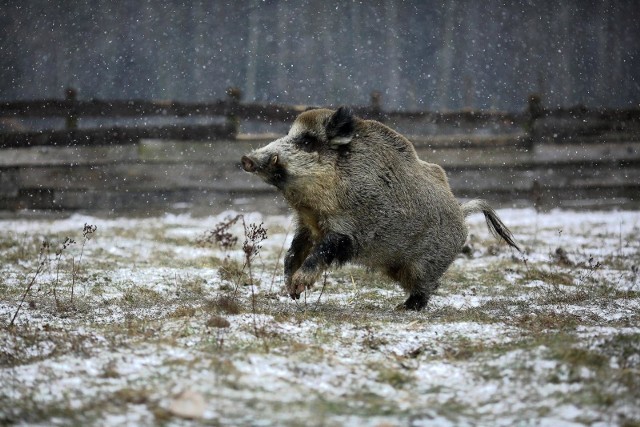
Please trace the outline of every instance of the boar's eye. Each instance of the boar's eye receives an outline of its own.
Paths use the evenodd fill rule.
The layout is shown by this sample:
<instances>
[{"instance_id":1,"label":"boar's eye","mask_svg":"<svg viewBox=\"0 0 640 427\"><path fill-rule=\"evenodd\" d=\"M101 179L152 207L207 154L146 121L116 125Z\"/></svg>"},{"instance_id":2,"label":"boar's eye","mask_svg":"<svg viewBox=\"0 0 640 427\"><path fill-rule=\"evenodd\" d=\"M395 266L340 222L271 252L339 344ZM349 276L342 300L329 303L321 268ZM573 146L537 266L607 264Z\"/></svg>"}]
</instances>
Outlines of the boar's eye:
<instances>
[{"instance_id":1,"label":"boar's eye","mask_svg":"<svg viewBox=\"0 0 640 427\"><path fill-rule=\"evenodd\" d=\"M309 133L305 133L296 138L295 145L300 149L307 152L317 151L320 147L320 140L315 136Z\"/></svg>"}]
</instances>

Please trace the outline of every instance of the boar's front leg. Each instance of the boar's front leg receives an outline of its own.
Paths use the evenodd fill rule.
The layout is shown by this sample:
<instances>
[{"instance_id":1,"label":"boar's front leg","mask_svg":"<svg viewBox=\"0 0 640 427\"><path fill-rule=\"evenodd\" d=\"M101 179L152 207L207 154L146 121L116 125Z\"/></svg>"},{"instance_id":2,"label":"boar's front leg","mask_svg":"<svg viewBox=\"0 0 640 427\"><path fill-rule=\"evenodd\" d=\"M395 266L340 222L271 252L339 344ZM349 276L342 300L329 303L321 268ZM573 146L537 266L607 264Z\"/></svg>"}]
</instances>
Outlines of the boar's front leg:
<instances>
[{"instance_id":1,"label":"boar's front leg","mask_svg":"<svg viewBox=\"0 0 640 427\"><path fill-rule=\"evenodd\" d=\"M299 227L296 231L292 241L292 243L285 256L284 263L285 284L288 291L291 289L292 277L294 273L298 270L308 255L313 245L311 234L307 228L303 227Z\"/></svg>"},{"instance_id":2,"label":"boar's front leg","mask_svg":"<svg viewBox=\"0 0 640 427\"><path fill-rule=\"evenodd\" d=\"M307 287L311 287L315 282L323 271L327 268L335 261L340 265L343 264L353 257L354 253L354 247L352 239L345 235L329 232L318 243L313 246L310 252L298 270L294 273L288 286L289 295L294 299L299 299L301 295Z\"/></svg>"}]
</instances>

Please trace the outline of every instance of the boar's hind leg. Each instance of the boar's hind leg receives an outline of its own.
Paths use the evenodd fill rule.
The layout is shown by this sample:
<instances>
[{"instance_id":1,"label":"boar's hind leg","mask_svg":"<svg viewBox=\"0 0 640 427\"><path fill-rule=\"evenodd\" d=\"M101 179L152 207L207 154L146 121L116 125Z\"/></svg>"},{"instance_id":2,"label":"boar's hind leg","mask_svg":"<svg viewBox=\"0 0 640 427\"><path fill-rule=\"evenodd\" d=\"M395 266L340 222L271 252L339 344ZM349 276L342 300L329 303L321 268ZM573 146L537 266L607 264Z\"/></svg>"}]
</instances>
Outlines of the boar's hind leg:
<instances>
[{"instance_id":1,"label":"boar's hind leg","mask_svg":"<svg viewBox=\"0 0 640 427\"><path fill-rule=\"evenodd\" d=\"M311 287L323 271L335 262L340 265L350 260L354 254L354 248L352 239L345 235L334 233L328 233L321 241L314 245L310 252L298 270L293 275L288 290L291 297L295 299L299 299L301 294L307 287Z\"/></svg>"},{"instance_id":2,"label":"boar's hind leg","mask_svg":"<svg viewBox=\"0 0 640 427\"><path fill-rule=\"evenodd\" d=\"M414 287L410 292L408 299L403 303L403 309L419 311L423 309L427 304L432 294L439 287L439 281L427 283L426 285L422 284Z\"/></svg>"},{"instance_id":3,"label":"boar's hind leg","mask_svg":"<svg viewBox=\"0 0 640 427\"><path fill-rule=\"evenodd\" d=\"M409 310L413 310L418 311L422 310L426 305L428 301L428 297L424 294L420 293L412 293L404 303L403 302L402 308Z\"/></svg>"},{"instance_id":4,"label":"boar's hind leg","mask_svg":"<svg viewBox=\"0 0 640 427\"><path fill-rule=\"evenodd\" d=\"M420 311L426 306L432 293L438 288L439 284L438 280L432 280L424 277L424 272L420 272L418 266L410 263L406 264L392 264L387 270L387 275L393 279L399 282L403 289L409 293L409 296L405 302L396 308L402 309Z\"/></svg>"}]
</instances>

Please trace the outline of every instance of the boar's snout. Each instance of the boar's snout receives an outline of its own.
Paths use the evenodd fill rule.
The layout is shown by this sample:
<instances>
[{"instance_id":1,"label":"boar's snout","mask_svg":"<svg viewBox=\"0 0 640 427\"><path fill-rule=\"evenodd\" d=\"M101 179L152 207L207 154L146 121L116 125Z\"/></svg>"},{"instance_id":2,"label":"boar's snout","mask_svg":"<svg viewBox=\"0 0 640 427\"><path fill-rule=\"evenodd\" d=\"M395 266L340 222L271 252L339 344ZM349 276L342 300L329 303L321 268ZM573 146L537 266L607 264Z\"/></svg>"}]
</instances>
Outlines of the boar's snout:
<instances>
[{"instance_id":1,"label":"boar's snout","mask_svg":"<svg viewBox=\"0 0 640 427\"><path fill-rule=\"evenodd\" d=\"M242 169L247 172L254 173L264 181L269 184L273 185L282 190L285 186L287 179L288 173L280 159L280 155L264 150L258 150L243 156L240 160Z\"/></svg>"},{"instance_id":2,"label":"boar's snout","mask_svg":"<svg viewBox=\"0 0 640 427\"><path fill-rule=\"evenodd\" d=\"M279 158L277 154L273 154L262 159L257 155L258 159L246 155L241 158L241 164L243 169L248 172L255 172L259 171L259 170L263 172L279 165Z\"/></svg>"},{"instance_id":3,"label":"boar's snout","mask_svg":"<svg viewBox=\"0 0 640 427\"><path fill-rule=\"evenodd\" d=\"M257 170L257 166L254 160L247 156L243 156L241 159L242 168L246 171L249 172L254 172Z\"/></svg>"}]
</instances>

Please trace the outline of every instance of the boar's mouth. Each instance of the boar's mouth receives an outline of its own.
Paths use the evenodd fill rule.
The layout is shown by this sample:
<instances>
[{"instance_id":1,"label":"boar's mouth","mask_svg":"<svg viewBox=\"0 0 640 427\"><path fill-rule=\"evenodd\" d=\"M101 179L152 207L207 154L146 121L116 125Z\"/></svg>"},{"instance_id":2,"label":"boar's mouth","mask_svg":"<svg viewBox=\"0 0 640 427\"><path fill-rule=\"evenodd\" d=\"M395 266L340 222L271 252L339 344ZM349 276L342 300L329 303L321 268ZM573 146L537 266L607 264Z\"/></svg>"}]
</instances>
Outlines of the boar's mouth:
<instances>
[{"instance_id":1,"label":"boar's mouth","mask_svg":"<svg viewBox=\"0 0 640 427\"><path fill-rule=\"evenodd\" d=\"M241 159L241 163L243 170L251 173L255 173L263 179L267 183L275 186L280 189L283 189L286 183L287 177L286 169L280 164L278 155L274 154L261 162L252 157L244 155Z\"/></svg>"}]
</instances>

